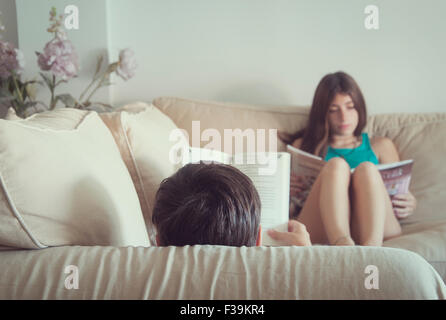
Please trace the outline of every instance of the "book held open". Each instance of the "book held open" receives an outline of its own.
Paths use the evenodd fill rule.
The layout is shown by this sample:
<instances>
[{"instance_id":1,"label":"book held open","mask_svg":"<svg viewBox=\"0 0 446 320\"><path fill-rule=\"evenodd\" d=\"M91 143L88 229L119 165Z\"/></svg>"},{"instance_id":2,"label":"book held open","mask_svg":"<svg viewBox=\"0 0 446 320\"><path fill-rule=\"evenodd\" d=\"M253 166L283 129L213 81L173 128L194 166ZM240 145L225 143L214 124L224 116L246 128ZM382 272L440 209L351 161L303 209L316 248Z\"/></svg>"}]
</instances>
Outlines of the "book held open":
<instances>
[{"instance_id":1,"label":"book held open","mask_svg":"<svg viewBox=\"0 0 446 320\"><path fill-rule=\"evenodd\" d=\"M271 152L230 154L216 150L190 147L183 164L199 162L216 162L230 165L235 167L245 174L251 179L259 194L261 202L261 218L260 224L262 228L262 243L265 245L281 245L269 237L266 231L271 228L280 231L287 231L289 216L290 165L290 154L286 152Z\"/></svg>"},{"instance_id":2,"label":"book held open","mask_svg":"<svg viewBox=\"0 0 446 320\"><path fill-rule=\"evenodd\" d=\"M298 206L302 206L306 199L310 191L313 184L322 168L327 163L322 158L288 145L287 150L291 155L291 173L301 177L305 184L304 190L296 197L292 197L291 201L295 203ZM392 197L397 194L403 194L408 193L411 177L413 163L412 159L398 162L385 164L380 164L376 165L383 179L384 184L388 192L390 197ZM352 174L356 169L351 169Z\"/></svg>"}]
</instances>

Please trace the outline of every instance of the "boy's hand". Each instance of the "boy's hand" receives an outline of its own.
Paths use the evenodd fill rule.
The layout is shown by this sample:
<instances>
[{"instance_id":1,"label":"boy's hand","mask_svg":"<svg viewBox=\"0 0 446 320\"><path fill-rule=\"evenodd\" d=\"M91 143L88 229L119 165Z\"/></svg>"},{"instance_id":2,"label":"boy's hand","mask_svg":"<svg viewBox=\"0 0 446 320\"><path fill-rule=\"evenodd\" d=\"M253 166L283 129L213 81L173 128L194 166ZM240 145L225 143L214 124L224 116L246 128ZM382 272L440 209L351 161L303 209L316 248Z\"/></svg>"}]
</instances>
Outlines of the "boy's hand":
<instances>
[{"instance_id":1,"label":"boy's hand","mask_svg":"<svg viewBox=\"0 0 446 320\"><path fill-rule=\"evenodd\" d=\"M392 204L394 211L395 214L398 219L402 219L406 218L412 214L416 208L417 203L416 199L410 191L406 194L402 194L394 195L392 198Z\"/></svg>"},{"instance_id":2,"label":"boy's hand","mask_svg":"<svg viewBox=\"0 0 446 320\"><path fill-rule=\"evenodd\" d=\"M309 234L306 229L305 225L295 220L290 220L288 223L288 232L281 232L271 229L267 231L268 235L273 239L281 242L285 245L293 246L312 246Z\"/></svg>"}]
</instances>

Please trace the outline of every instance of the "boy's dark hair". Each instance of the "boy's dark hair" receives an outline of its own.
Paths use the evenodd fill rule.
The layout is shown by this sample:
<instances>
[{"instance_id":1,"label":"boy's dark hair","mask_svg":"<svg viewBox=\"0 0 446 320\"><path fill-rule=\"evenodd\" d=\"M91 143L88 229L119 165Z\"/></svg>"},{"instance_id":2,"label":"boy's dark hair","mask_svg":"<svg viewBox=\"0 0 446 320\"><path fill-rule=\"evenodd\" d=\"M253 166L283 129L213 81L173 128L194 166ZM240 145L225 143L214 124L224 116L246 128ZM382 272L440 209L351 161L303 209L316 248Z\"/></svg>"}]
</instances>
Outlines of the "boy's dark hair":
<instances>
[{"instance_id":1,"label":"boy's dark hair","mask_svg":"<svg viewBox=\"0 0 446 320\"><path fill-rule=\"evenodd\" d=\"M261 202L257 191L250 178L234 167L222 164L200 162L186 165L170 177L162 181L156 195L152 217L152 221L157 229L159 241L158 245L163 246L205 245L250 246L255 246L259 230Z\"/></svg>"}]
</instances>

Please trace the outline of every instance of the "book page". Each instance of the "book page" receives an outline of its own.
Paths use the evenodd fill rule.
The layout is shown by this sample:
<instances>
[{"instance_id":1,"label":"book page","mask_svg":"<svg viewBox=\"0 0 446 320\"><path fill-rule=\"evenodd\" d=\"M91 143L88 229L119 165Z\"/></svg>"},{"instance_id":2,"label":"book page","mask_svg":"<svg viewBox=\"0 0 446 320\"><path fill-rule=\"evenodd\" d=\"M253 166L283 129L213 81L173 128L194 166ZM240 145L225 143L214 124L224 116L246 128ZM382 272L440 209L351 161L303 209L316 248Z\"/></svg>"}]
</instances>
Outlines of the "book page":
<instances>
[{"instance_id":1,"label":"book page","mask_svg":"<svg viewBox=\"0 0 446 320\"><path fill-rule=\"evenodd\" d=\"M294 176L299 178L302 185L302 191L297 195L292 196L290 200L297 208L302 208L307 198L316 179L326 162L321 158L299 149L295 148L290 145L287 145L287 150L291 156L291 172Z\"/></svg>"},{"instance_id":2,"label":"book page","mask_svg":"<svg viewBox=\"0 0 446 320\"><path fill-rule=\"evenodd\" d=\"M293 147L291 145L287 145L287 150L291 155L291 172L297 175L302 176L306 176L317 177L322 168L326 162L321 158L316 156L309 153Z\"/></svg>"},{"instance_id":3,"label":"book page","mask_svg":"<svg viewBox=\"0 0 446 320\"><path fill-rule=\"evenodd\" d=\"M258 191L261 202L261 219L260 223L262 227L262 245L280 245L273 240L267 235L266 230L273 228L279 231L287 231L287 227L289 218L289 192L290 170L290 154L283 152L281 153L268 153L268 163L264 164L259 164L255 158L259 154L243 154L243 164L238 161L233 161L233 165L250 178ZM263 175L261 169L275 167L274 172L269 172Z\"/></svg>"}]
</instances>

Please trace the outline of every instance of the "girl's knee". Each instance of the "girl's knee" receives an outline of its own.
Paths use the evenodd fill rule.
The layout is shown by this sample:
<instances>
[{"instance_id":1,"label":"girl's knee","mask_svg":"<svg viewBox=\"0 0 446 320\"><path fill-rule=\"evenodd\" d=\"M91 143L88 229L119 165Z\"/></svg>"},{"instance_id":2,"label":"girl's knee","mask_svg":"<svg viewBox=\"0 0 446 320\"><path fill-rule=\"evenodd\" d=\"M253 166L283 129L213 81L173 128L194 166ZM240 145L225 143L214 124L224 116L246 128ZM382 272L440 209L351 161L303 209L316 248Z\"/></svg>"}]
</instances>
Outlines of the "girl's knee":
<instances>
[{"instance_id":1,"label":"girl's knee","mask_svg":"<svg viewBox=\"0 0 446 320\"><path fill-rule=\"evenodd\" d=\"M328 179L336 179L338 182L340 178L342 180L350 181L350 166L344 159L337 157L334 158L330 159L325 165L322 170L322 175Z\"/></svg>"},{"instance_id":2,"label":"girl's knee","mask_svg":"<svg viewBox=\"0 0 446 320\"><path fill-rule=\"evenodd\" d=\"M373 178L380 177L380 174L378 169L376 165L371 162L367 161L365 161L358 165L355 169L353 173L353 181L357 180L354 178Z\"/></svg>"},{"instance_id":3,"label":"girl's knee","mask_svg":"<svg viewBox=\"0 0 446 320\"><path fill-rule=\"evenodd\" d=\"M332 170L337 171L346 172L350 173L350 167L346 160L342 158L338 157L333 157L335 158L332 158L325 164L324 169L327 170Z\"/></svg>"}]
</instances>

